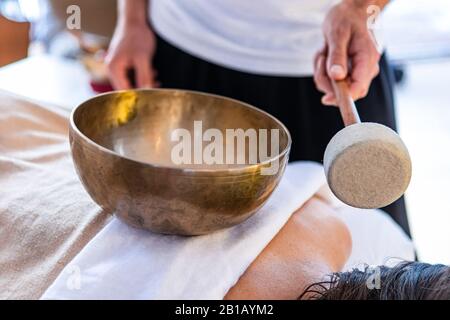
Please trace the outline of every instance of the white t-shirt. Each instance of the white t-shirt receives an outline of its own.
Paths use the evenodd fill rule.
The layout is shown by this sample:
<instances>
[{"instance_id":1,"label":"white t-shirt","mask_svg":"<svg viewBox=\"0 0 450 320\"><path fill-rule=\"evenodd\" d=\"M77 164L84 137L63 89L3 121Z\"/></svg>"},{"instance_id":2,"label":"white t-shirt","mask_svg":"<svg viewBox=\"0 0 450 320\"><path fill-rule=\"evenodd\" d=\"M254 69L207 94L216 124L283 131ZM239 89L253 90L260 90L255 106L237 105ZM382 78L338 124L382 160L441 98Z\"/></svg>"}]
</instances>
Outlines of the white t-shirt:
<instances>
[{"instance_id":1,"label":"white t-shirt","mask_svg":"<svg viewBox=\"0 0 450 320\"><path fill-rule=\"evenodd\" d=\"M340 0L151 0L150 13L151 22L156 32L163 38L180 49L204 60L236 70L258 74L294 76L305 76L313 74L313 57L323 42L321 26L328 10Z\"/></svg>"}]
</instances>

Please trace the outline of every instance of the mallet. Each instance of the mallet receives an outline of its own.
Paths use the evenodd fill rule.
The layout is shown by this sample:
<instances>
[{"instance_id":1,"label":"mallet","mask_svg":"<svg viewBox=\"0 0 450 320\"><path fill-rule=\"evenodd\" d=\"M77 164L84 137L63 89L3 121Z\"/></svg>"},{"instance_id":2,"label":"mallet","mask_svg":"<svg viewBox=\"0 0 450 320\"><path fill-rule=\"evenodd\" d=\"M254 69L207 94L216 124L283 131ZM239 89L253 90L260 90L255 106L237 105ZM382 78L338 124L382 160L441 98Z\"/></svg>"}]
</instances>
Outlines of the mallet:
<instances>
[{"instance_id":1,"label":"mallet","mask_svg":"<svg viewBox=\"0 0 450 320\"><path fill-rule=\"evenodd\" d=\"M333 82L334 90L345 128L339 131L330 141L325 151L324 158L324 164L325 172L330 188L337 198L351 206L361 208L380 208L390 204L402 196L410 182L412 166L407 148L395 131L381 124L366 122L361 123L353 100L350 95L347 82L343 80Z\"/></svg>"}]
</instances>

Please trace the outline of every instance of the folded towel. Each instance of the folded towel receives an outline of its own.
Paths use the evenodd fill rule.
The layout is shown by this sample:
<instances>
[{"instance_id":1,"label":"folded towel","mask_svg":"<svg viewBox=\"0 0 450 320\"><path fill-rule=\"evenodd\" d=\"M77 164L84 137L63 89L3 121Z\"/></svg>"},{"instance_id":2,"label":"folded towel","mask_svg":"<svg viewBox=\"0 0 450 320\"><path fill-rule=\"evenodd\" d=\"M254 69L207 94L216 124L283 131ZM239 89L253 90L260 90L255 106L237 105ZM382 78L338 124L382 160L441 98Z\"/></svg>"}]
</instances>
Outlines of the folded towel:
<instances>
[{"instance_id":1,"label":"folded towel","mask_svg":"<svg viewBox=\"0 0 450 320\"><path fill-rule=\"evenodd\" d=\"M300 162L289 165L278 187L265 205L253 216L244 222L231 228L203 236L187 237L156 234L127 226L117 219L113 219L81 252L60 275L42 298L47 299L210 299L221 299L244 271L283 226L293 212L311 197L325 183L322 165L311 162ZM79 286L73 286L78 281Z\"/></svg>"},{"instance_id":2,"label":"folded towel","mask_svg":"<svg viewBox=\"0 0 450 320\"><path fill-rule=\"evenodd\" d=\"M83 189L73 169L67 136L68 128L68 112L51 105L38 105L16 96L0 91L0 273L0 299L38 299L58 275L63 268L104 225L108 217L89 197Z\"/></svg>"}]
</instances>

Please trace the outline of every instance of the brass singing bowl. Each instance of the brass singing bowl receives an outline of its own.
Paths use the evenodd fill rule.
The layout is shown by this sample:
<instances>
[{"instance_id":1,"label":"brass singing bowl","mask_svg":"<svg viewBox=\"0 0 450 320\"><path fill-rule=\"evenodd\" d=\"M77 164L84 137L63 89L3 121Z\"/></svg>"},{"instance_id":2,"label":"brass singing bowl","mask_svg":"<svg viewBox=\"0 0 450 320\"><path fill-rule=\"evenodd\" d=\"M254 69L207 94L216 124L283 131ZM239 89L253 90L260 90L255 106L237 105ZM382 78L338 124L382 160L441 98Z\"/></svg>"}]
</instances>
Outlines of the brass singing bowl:
<instances>
[{"instance_id":1,"label":"brass singing bowl","mask_svg":"<svg viewBox=\"0 0 450 320\"><path fill-rule=\"evenodd\" d=\"M200 235L235 225L250 217L266 202L281 178L288 160L291 140L288 130L282 123L270 115L250 105L225 97L197 92L166 89L120 91L99 95L81 104L73 110L70 120L70 142L73 160L78 174L86 190L96 203L130 225L160 233L186 235ZM229 162L208 164L194 159L196 150L204 150L212 141L203 140L193 121L201 121L203 132L213 127L226 137L227 129L255 129L259 143L266 140L269 158L258 155L257 162L250 156L256 152L249 147L250 138L245 139L245 162L236 160L239 154L238 141L234 139L235 161ZM186 129L191 136L191 162L174 161L173 152L175 146L180 146L181 140L173 139L175 129ZM273 153L271 147L272 129L279 132L279 148ZM224 138L222 142L224 155L231 140ZM264 140L262 135L260 129L267 129L268 138ZM272 174L266 174L269 168L279 168ZM177 155L188 155L188 147Z\"/></svg>"}]
</instances>

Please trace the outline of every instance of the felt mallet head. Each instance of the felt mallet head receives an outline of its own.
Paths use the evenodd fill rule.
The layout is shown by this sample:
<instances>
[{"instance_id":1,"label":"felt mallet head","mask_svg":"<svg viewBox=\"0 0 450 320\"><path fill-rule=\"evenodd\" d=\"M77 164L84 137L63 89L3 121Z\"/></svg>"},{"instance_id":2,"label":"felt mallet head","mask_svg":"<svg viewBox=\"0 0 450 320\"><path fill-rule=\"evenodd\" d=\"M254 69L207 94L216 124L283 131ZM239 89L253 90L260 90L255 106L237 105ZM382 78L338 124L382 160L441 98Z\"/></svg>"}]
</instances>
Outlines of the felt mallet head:
<instances>
[{"instance_id":1,"label":"felt mallet head","mask_svg":"<svg viewBox=\"0 0 450 320\"><path fill-rule=\"evenodd\" d=\"M349 205L360 208L380 208L390 204L402 196L410 182L412 168L409 154L404 144L400 138L392 129L377 123L358 123L346 127L337 133L331 140L326 149L324 157L324 166L328 184L337 198Z\"/></svg>"},{"instance_id":2,"label":"felt mallet head","mask_svg":"<svg viewBox=\"0 0 450 320\"><path fill-rule=\"evenodd\" d=\"M347 82L343 81L333 81L333 85L341 115L346 127L338 132L330 141L325 151L324 158L324 168L328 183L333 193L342 201L351 206L361 208L380 208L390 204L402 196L410 182L412 169L411 160L407 148L395 131L383 125L375 123L361 123L354 103L349 93Z\"/></svg>"}]
</instances>

